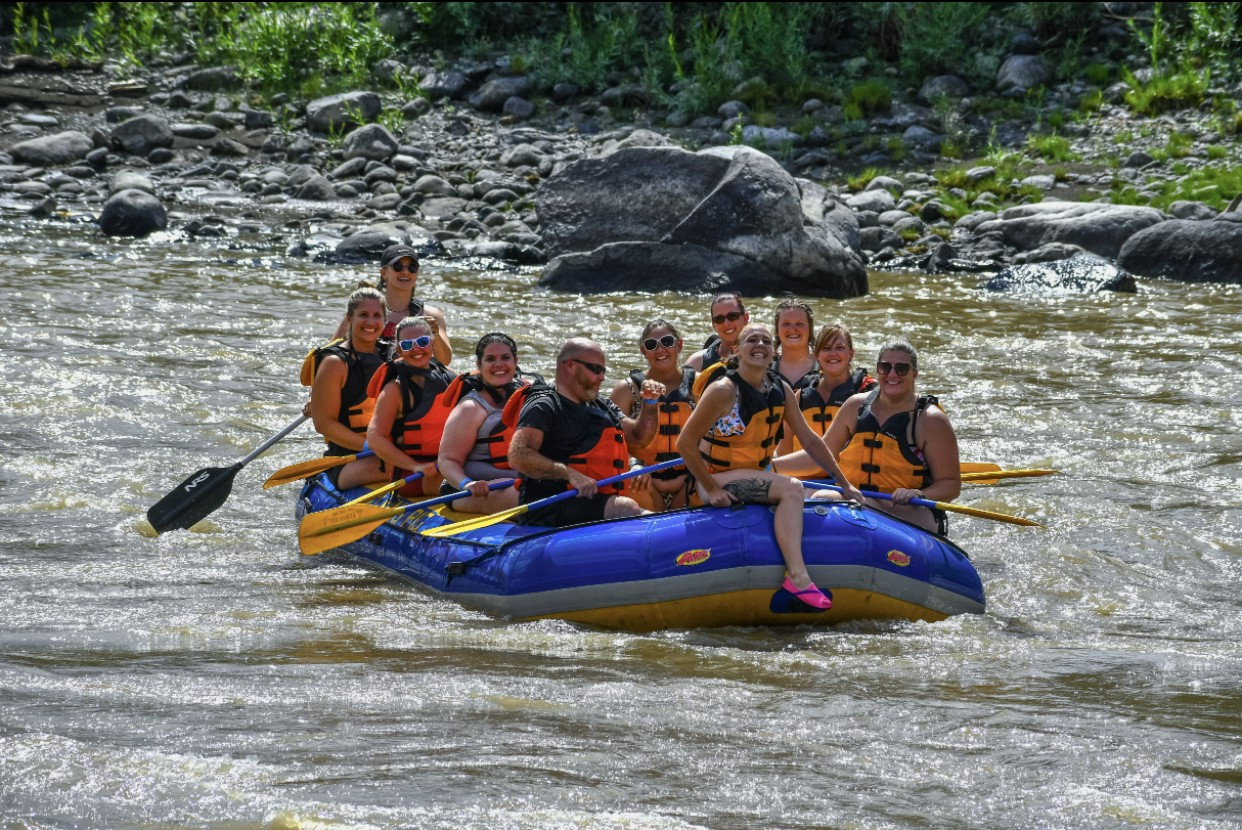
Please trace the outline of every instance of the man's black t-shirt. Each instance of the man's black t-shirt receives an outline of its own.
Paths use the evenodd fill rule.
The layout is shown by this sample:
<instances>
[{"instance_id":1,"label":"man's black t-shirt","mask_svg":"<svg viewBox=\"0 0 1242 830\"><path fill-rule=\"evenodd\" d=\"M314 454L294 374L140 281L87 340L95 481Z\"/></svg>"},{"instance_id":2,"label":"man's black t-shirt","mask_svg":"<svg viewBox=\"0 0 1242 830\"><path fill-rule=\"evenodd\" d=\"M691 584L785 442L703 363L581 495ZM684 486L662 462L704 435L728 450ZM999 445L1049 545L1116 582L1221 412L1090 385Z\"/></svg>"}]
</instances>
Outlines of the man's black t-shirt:
<instances>
[{"instance_id":1,"label":"man's black t-shirt","mask_svg":"<svg viewBox=\"0 0 1242 830\"><path fill-rule=\"evenodd\" d=\"M575 402L550 389L545 392L533 393L524 403L518 419L517 428L529 427L543 432L543 442L537 452L556 462L565 463L572 457L580 456L596 444L603 429L619 425L622 414L619 408L608 399L601 398L585 403ZM521 490L521 503L528 503L564 492L568 485L565 479L540 479L524 478Z\"/></svg>"}]
</instances>

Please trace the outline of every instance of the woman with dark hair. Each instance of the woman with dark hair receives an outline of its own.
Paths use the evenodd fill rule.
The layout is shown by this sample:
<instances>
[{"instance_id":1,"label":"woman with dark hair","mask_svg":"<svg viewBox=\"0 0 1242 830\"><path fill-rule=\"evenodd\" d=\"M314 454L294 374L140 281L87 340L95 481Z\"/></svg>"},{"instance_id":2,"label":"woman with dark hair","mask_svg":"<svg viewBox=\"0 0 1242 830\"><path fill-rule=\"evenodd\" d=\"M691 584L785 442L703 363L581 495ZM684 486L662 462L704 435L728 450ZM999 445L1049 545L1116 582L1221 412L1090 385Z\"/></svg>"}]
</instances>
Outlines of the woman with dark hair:
<instances>
[{"instance_id":1,"label":"woman with dark hair","mask_svg":"<svg viewBox=\"0 0 1242 830\"><path fill-rule=\"evenodd\" d=\"M345 316L345 339L310 351L302 365L302 383L312 388L307 408L316 430L328 441L326 455L346 456L361 451L376 402L368 393L368 385L373 373L383 365L384 357L381 339L386 311L383 296L374 288L359 288L350 295Z\"/></svg>"},{"instance_id":2,"label":"woman with dark hair","mask_svg":"<svg viewBox=\"0 0 1242 830\"><path fill-rule=\"evenodd\" d=\"M681 365L682 340L674 325L663 319L655 319L645 326L639 339L639 348L648 365L647 370L635 369L612 390L611 399L621 411L637 419L644 406L654 407L658 413L656 433L651 442L643 446L630 445L629 450L634 459L632 468L652 465L678 457L676 445L678 436L693 407L693 385L697 374L693 368ZM682 467L630 479L628 494L645 509L653 511L676 509L687 505L690 487L689 477ZM648 379L660 382L667 391L658 397L643 396L643 381Z\"/></svg>"},{"instance_id":3,"label":"woman with dark hair","mask_svg":"<svg viewBox=\"0 0 1242 830\"><path fill-rule=\"evenodd\" d=\"M784 425L802 440L812 458L832 471L847 498L863 498L837 467L837 461L807 424L799 409L785 405L794 396L788 384L772 375L769 368L775 352L772 334L765 324L750 323L739 333L737 354L728 361L729 368L708 384L681 432L677 446L705 504L723 508L738 502L775 505L774 533L786 567L786 578L781 587L813 610L825 610L831 606L831 598L814 585L802 555L802 517L805 492L799 480L771 472L769 468L778 430Z\"/></svg>"},{"instance_id":4,"label":"woman with dark hair","mask_svg":"<svg viewBox=\"0 0 1242 830\"><path fill-rule=\"evenodd\" d=\"M697 371L701 371L727 358L735 352L740 331L750 320L739 293L730 291L721 293L714 298L709 306L711 322L715 333L707 342L702 350L693 354L685 363Z\"/></svg>"},{"instance_id":5,"label":"woman with dark hair","mask_svg":"<svg viewBox=\"0 0 1242 830\"><path fill-rule=\"evenodd\" d=\"M431 323L424 317L406 317L397 326L396 359L382 366L371 378L368 393L377 400L367 432L367 444L376 455L346 464L340 475L339 484L342 489L370 483L395 481L415 472L422 472L424 477L407 485L399 492L407 496L429 496L437 493L441 479L436 473L435 464L444 425L452 406L445 398L456 374L433 357L433 336Z\"/></svg>"},{"instance_id":6,"label":"woman with dark hair","mask_svg":"<svg viewBox=\"0 0 1242 830\"><path fill-rule=\"evenodd\" d=\"M445 423L436 464L444 480L441 486L442 495L466 489L472 494L454 502L454 510L475 513L496 513L518 505L518 487L490 491L487 486L490 481L512 478L516 475L509 465L507 454L513 430L506 428L501 419L505 403L523 382L519 378L516 342L506 334L496 332L484 335L475 345L477 373L459 376L464 391Z\"/></svg>"}]
</instances>

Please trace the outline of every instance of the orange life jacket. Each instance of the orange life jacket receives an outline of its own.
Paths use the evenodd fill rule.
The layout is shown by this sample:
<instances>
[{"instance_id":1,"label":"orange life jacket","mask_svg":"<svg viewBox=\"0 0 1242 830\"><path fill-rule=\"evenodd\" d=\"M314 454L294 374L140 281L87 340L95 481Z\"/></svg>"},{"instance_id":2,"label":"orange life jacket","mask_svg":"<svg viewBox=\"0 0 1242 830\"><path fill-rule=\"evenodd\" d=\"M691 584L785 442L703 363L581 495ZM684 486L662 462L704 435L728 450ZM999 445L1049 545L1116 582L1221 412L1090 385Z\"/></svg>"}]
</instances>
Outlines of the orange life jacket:
<instances>
[{"instance_id":1,"label":"orange life jacket","mask_svg":"<svg viewBox=\"0 0 1242 830\"><path fill-rule=\"evenodd\" d=\"M683 366L682 382L679 386L666 392L655 406L657 410L657 422L656 435L651 444L640 449L631 449L631 453L643 466L647 466L680 457L676 444L685 423L693 409L693 387L696 377L695 369ZM641 389L646 376L644 372L636 369L631 372L630 379L640 399ZM671 479L685 475L685 469L673 468L652 474L654 478Z\"/></svg>"},{"instance_id":2,"label":"orange life jacket","mask_svg":"<svg viewBox=\"0 0 1242 830\"><path fill-rule=\"evenodd\" d=\"M389 362L373 375L368 391L377 398L384 385L390 381L398 383L402 392L403 409L401 418L393 423L392 437L396 446L416 461L423 463L436 460L445 422L462 393L461 377L433 359L427 370L421 372L402 362ZM424 384L420 386L412 380L417 373L424 375Z\"/></svg>"},{"instance_id":3,"label":"orange life jacket","mask_svg":"<svg viewBox=\"0 0 1242 830\"><path fill-rule=\"evenodd\" d=\"M727 370L724 374L735 386L737 398L737 410L740 421L745 425L745 431L740 435L724 436L705 435L699 445L700 452L710 471L719 472L734 469L766 469L770 463L774 452L786 405L784 385L778 381L771 384L766 394L753 387L739 376L735 370Z\"/></svg>"},{"instance_id":4,"label":"orange life jacket","mask_svg":"<svg viewBox=\"0 0 1242 830\"><path fill-rule=\"evenodd\" d=\"M925 460L915 441L915 428L919 414L930 405L940 406L935 396L919 396L913 410L893 414L881 425L872 411L872 406L879 393L877 388L861 405L855 429L849 443L841 452L838 461L841 471L850 482L860 489L891 493L899 488L920 489L932 483L932 477Z\"/></svg>"},{"instance_id":5,"label":"orange life jacket","mask_svg":"<svg viewBox=\"0 0 1242 830\"><path fill-rule=\"evenodd\" d=\"M574 449L570 457L553 459L597 481L625 472L629 458L629 453L620 423L609 409L603 407L602 411L608 414L610 424L601 428L598 434L585 440L581 446ZM502 413L502 423L511 431L516 430L521 410L527 401L537 397L551 395L559 407L563 407L562 398L554 388L540 383L536 383L517 389L507 402ZM598 492L609 495L620 495L624 490L624 481L601 487ZM564 489L570 489L567 481Z\"/></svg>"}]
</instances>

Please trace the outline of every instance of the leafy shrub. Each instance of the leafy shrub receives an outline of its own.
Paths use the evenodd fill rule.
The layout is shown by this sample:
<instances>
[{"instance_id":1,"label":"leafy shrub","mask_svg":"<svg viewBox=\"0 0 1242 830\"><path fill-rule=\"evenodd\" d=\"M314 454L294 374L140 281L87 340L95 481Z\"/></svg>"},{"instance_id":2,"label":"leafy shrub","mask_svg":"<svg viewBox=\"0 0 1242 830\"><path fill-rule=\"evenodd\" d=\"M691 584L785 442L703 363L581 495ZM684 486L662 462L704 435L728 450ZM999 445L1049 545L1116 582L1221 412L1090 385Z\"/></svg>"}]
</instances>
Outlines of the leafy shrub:
<instances>
[{"instance_id":1,"label":"leafy shrub","mask_svg":"<svg viewBox=\"0 0 1242 830\"><path fill-rule=\"evenodd\" d=\"M990 14L989 5L981 3L945 2L941 3L896 3L900 40L897 59L900 71L905 78L916 83L931 75L959 70L962 58L979 50L980 45L974 36Z\"/></svg>"},{"instance_id":2,"label":"leafy shrub","mask_svg":"<svg viewBox=\"0 0 1242 830\"><path fill-rule=\"evenodd\" d=\"M1048 162L1062 162L1076 160L1080 157L1071 151L1068 139L1054 134L1048 135L1032 135L1027 138L1027 149Z\"/></svg>"},{"instance_id":3,"label":"leafy shrub","mask_svg":"<svg viewBox=\"0 0 1242 830\"><path fill-rule=\"evenodd\" d=\"M1148 83L1140 82L1132 72L1123 66L1122 78L1130 88L1125 95L1126 104L1138 114L1153 115L1174 110L1197 107L1204 101L1209 83L1208 72L1187 67L1172 74L1155 75Z\"/></svg>"}]
</instances>

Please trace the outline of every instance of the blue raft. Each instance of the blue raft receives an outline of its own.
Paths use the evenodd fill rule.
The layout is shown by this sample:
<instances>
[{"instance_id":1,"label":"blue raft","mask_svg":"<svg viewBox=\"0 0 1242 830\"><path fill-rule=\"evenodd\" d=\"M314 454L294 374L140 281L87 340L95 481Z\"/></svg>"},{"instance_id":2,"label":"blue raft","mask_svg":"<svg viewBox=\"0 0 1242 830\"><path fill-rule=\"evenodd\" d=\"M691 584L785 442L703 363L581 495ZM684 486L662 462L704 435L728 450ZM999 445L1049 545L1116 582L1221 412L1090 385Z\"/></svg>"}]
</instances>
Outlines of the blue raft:
<instances>
[{"instance_id":1,"label":"blue raft","mask_svg":"<svg viewBox=\"0 0 1242 830\"><path fill-rule=\"evenodd\" d=\"M952 615L982 612L986 606L980 577L965 552L952 543L884 513L845 502L814 501L805 507L803 553L814 582L832 591L833 607L825 613L812 612L780 587L785 567L773 537L772 508L753 504L731 509L701 508L552 529L502 523L444 538L425 537L419 531L475 515L414 510L377 528L367 536L339 549L390 571L436 594L497 617L516 620L557 618L610 628L638 631L693 627L826 624L863 619L940 620ZM338 506L363 491L339 492L323 475L309 480L299 498L297 516Z\"/></svg>"}]
</instances>

